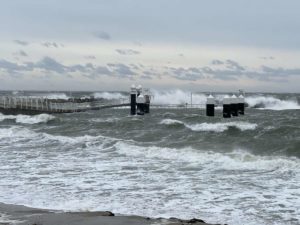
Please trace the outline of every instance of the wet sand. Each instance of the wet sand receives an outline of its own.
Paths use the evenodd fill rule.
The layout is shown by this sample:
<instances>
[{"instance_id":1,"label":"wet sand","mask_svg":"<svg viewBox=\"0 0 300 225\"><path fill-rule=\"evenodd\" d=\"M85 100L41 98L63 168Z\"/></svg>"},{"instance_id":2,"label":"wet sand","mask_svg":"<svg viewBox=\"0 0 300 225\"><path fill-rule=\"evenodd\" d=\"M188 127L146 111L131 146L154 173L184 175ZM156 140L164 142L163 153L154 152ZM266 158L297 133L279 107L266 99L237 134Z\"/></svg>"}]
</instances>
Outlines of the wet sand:
<instances>
[{"instance_id":1,"label":"wet sand","mask_svg":"<svg viewBox=\"0 0 300 225\"><path fill-rule=\"evenodd\" d=\"M15 224L22 225L188 225L192 224L199 225L211 225L213 224L208 224L201 220L197 219L186 220L182 220L175 218L166 219L158 218L148 218L136 216L125 216L119 215L115 216L112 212L105 211L93 212L66 212L53 210L45 210L26 207L25 206L6 204L0 203L0 225L11 225Z\"/></svg>"}]
</instances>

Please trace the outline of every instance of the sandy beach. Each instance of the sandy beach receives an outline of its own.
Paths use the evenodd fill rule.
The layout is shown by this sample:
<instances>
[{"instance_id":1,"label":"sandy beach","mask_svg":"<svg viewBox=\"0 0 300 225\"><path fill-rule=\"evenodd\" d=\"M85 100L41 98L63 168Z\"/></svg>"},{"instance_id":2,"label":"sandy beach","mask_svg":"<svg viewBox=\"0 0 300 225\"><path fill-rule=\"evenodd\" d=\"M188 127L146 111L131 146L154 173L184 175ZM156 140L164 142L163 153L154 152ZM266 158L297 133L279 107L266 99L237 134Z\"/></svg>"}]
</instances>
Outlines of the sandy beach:
<instances>
[{"instance_id":1,"label":"sandy beach","mask_svg":"<svg viewBox=\"0 0 300 225\"><path fill-rule=\"evenodd\" d=\"M32 208L19 205L6 204L0 203L0 225L11 225L15 224L22 225L186 225L190 224L201 225L211 225L200 219L180 220L182 219L172 218L167 219L163 218L149 218L137 216L132 216L116 215L113 213L108 211L86 212L66 212L54 210L48 210Z\"/></svg>"}]
</instances>

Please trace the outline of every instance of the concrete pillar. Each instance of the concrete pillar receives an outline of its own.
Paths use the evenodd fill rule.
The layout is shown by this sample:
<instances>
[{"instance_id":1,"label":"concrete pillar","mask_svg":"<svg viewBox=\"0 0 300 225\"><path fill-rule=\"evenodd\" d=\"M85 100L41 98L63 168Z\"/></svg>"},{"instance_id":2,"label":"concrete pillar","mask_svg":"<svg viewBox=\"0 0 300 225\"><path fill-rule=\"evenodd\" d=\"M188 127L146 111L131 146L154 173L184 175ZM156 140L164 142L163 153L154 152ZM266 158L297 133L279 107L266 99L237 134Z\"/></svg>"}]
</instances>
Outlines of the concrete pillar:
<instances>
[{"instance_id":1,"label":"concrete pillar","mask_svg":"<svg viewBox=\"0 0 300 225\"><path fill-rule=\"evenodd\" d=\"M130 101L130 114L132 115L136 115L136 99L137 91L135 85L133 85L131 86Z\"/></svg>"},{"instance_id":2,"label":"concrete pillar","mask_svg":"<svg viewBox=\"0 0 300 225\"><path fill-rule=\"evenodd\" d=\"M231 116L231 98L227 97L224 97L223 102L223 118L230 118Z\"/></svg>"},{"instance_id":3,"label":"concrete pillar","mask_svg":"<svg viewBox=\"0 0 300 225\"><path fill-rule=\"evenodd\" d=\"M212 116L212 118L215 114L215 98L211 95L209 95L206 102L206 115L208 116Z\"/></svg>"},{"instance_id":4,"label":"concrete pillar","mask_svg":"<svg viewBox=\"0 0 300 225\"><path fill-rule=\"evenodd\" d=\"M245 113L245 102L244 97L241 93L241 95L239 95L238 100L238 112L240 115L244 115Z\"/></svg>"},{"instance_id":5,"label":"concrete pillar","mask_svg":"<svg viewBox=\"0 0 300 225\"><path fill-rule=\"evenodd\" d=\"M232 95L231 98L231 115L234 116L238 116L238 106L237 97L234 95Z\"/></svg>"}]
</instances>

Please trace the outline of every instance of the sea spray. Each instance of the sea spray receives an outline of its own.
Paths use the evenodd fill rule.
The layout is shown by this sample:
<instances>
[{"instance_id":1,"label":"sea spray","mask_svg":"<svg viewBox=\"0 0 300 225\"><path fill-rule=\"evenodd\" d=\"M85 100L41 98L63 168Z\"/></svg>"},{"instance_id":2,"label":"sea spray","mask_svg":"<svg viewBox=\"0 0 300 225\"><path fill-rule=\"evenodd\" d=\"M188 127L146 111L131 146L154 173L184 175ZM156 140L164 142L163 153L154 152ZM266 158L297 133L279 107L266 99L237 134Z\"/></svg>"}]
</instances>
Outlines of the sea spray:
<instances>
[{"instance_id":1,"label":"sea spray","mask_svg":"<svg viewBox=\"0 0 300 225\"><path fill-rule=\"evenodd\" d=\"M154 96L151 102L151 103L156 104L186 104L186 103L190 104L192 99L192 104L205 104L206 100L206 96L205 94L193 93L184 91L177 89L179 90L161 91L155 90L151 90L152 95Z\"/></svg>"},{"instance_id":2,"label":"sea spray","mask_svg":"<svg viewBox=\"0 0 300 225\"><path fill-rule=\"evenodd\" d=\"M291 100L283 100L276 98L272 96L250 96L245 98L245 100L249 107L254 108L266 109L275 110L283 110L300 109L300 105L295 101Z\"/></svg>"},{"instance_id":3,"label":"sea spray","mask_svg":"<svg viewBox=\"0 0 300 225\"><path fill-rule=\"evenodd\" d=\"M117 100L126 98L129 99L129 94L128 96L118 92L97 92L93 94L95 98L101 98L109 100Z\"/></svg>"}]
</instances>

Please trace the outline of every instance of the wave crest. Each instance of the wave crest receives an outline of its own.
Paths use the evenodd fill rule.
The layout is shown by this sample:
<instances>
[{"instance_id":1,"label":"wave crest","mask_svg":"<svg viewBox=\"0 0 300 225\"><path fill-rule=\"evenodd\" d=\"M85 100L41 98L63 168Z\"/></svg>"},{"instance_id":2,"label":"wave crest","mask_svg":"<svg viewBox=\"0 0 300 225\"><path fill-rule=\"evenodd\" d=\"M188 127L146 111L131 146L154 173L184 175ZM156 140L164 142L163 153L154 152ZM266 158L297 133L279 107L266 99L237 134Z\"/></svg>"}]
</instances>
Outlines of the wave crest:
<instances>
[{"instance_id":1,"label":"wave crest","mask_svg":"<svg viewBox=\"0 0 300 225\"><path fill-rule=\"evenodd\" d=\"M160 122L160 124L169 125L183 124L185 127L193 131L215 132L223 132L227 130L231 127L237 128L238 129L242 131L251 130L255 130L257 126L257 124L253 123L237 121L221 123L206 123L208 122L193 124L188 124L178 120L172 119L165 119Z\"/></svg>"},{"instance_id":2,"label":"wave crest","mask_svg":"<svg viewBox=\"0 0 300 225\"><path fill-rule=\"evenodd\" d=\"M94 97L97 98L101 98L109 100L116 100L116 99L118 100L122 98L128 98L128 96L126 96L121 93L117 92L96 92L95 94L94 92Z\"/></svg>"},{"instance_id":3,"label":"wave crest","mask_svg":"<svg viewBox=\"0 0 300 225\"><path fill-rule=\"evenodd\" d=\"M47 114L41 114L32 116L26 115L6 115L0 114L0 121L9 120L15 120L16 123L27 124L31 124L46 123L50 121L55 119L55 117L51 115Z\"/></svg>"},{"instance_id":4,"label":"wave crest","mask_svg":"<svg viewBox=\"0 0 300 225\"><path fill-rule=\"evenodd\" d=\"M191 102L191 96L192 98L193 104L205 104L206 102L206 98L207 98L205 94L192 93L192 97L190 92L183 91L178 89L178 90L163 91L151 90L152 93L154 97L151 102L154 104L186 104L186 103L190 104Z\"/></svg>"},{"instance_id":5,"label":"wave crest","mask_svg":"<svg viewBox=\"0 0 300 225\"><path fill-rule=\"evenodd\" d=\"M283 110L300 109L300 105L295 101L289 100L283 100L270 96L251 96L245 98L246 103L250 106L248 107L256 108L260 108L274 110Z\"/></svg>"},{"instance_id":6,"label":"wave crest","mask_svg":"<svg viewBox=\"0 0 300 225\"><path fill-rule=\"evenodd\" d=\"M198 131L223 132L227 130L231 127L237 128L238 129L242 131L251 130L255 130L257 126L258 125L254 123L242 122L235 122L217 123L206 123L206 122L204 123L197 124L191 125L186 125L186 127L187 127L194 131Z\"/></svg>"},{"instance_id":7,"label":"wave crest","mask_svg":"<svg viewBox=\"0 0 300 225\"><path fill-rule=\"evenodd\" d=\"M160 124L170 125L181 124L185 124L183 122L178 120L172 119L165 119L161 121Z\"/></svg>"}]
</instances>

